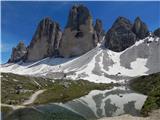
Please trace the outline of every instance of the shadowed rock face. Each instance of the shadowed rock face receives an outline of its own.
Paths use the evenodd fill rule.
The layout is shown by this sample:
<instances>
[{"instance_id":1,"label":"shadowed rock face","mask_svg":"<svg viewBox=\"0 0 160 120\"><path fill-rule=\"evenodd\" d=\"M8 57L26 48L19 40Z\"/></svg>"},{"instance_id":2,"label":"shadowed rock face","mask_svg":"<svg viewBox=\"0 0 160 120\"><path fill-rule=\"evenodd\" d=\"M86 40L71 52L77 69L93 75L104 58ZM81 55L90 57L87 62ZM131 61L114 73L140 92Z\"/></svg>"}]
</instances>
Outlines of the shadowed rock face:
<instances>
[{"instance_id":1,"label":"shadowed rock face","mask_svg":"<svg viewBox=\"0 0 160 120\"><path fill-rule=\"evenodd\" d=\"M8 62L17 62L21 60L23 60L26 55L27 51L27 49L23 42L24 41L20 41L16 47L12 49L12 52L11 57Z\"/></svg>"},{"instance_id":2,"label":"shadowed rock face","mask_svg":"<svg viewBox=\"0 0 160 120\"><path fill-rule=\"evenodd\" d=\"M78 56L83 54L90 50L96 46L96 42L97 38L96 34L93 28L91 15L89 11L86 7L82 5L77 5L79 6L73 6L70 11L69 14L68 21L65 29L63 35L62 40L60 46L59 53L60 51L60 56L65 57L69 57Z\"/></svg>"},{"instance_id":3,"label":"shadowed rock face","mask_svg":"<svg viewBox=\"0 0 160 120\"><path fill-rule=\"evenodd\" d=\"M104 35L103 25L101 20L100 19L96 19L96 22L94 28L96 32L98 40L99 43L102 39Z\"/></svg>"},{"instance_id":4,"label":"shadowed rock face","mask_svg":"<svg viewBox=\"0 0 160 120\"><path fill-rule=\"evenodd\" d=\"M66 27L66 28L70 28L71 30L75 30L79 31L80 30L80 26L83 25L87 24L86 23L86 20L91 18L91 16L89 12L88 8L84 7L86 6L80 5L76 5L78 6L74 5L71 9L69 13L68 20Z\"/></svg>"},{"instance_id":5,"label":"shadowed rock face","mask_svg":"<svg viewBox=\"0 0 160 120\"><path fill-rule=\"evenodd\" d=\"M141 20L139 17L136 18L133 25L132 24L129 20L123 17L118 17L118 18L114 23L107 33L106 36L106 41L105 46L111 50L115 51L116 52L120 52L131 46L137 41L141 39L143 39L148 36L149 36L149 33L147 25L142 21Z\"/></svg>"},{"instance_id":6,"label":"shadowed rock face","mask_svg":"<svg viewBox=\"0 0 160 120\"><path fill-rule=\"evenodd\" d=\"M107 33L105 37L106 40L105 45L107 48L116 52L119 52L124 50L134 44L136 40L136 36L132 31L132 26L131 22L127 19L123 17L118 17L117 19Z\"/></svg>"},{"instance_id":7,"label":"shadowed rock face","mask_svg":"<svg viewBox=\"0 0 160 120\"><path fill-rule=\"evenodd\" d=\"M136 35L138 39L143 39L149 35L149 33L147 25L143 22L141 20L139 17L137 17L134 22L134 24L132 30Z\"/></svg>"},{"instance_id":8,"label":"shadowed rock face","mask_svg":"<svg viewBox=\"0 0 160 120\"><path fill-rule=\"evenodd\" d=\"M28 52L27 54L26 61L34 61L42 59L46 57L49 57L57 54L59 46L59 44L62 34L62 32L61 32L59 24L53 21L48 17L44 19L39 23L39 24L37 29L30 44L28 48Z\"/></svg>"},{"instance_id":9,"label":"shadowed rock face","mask_svg":"<svg viewBox=\"0 0 160 120\"><path fill-rule=\"evenodd\" d=\"M155 36L160 37L160 28L159 28L155 30L154 33Z\"/></svg>"}]
</instances>

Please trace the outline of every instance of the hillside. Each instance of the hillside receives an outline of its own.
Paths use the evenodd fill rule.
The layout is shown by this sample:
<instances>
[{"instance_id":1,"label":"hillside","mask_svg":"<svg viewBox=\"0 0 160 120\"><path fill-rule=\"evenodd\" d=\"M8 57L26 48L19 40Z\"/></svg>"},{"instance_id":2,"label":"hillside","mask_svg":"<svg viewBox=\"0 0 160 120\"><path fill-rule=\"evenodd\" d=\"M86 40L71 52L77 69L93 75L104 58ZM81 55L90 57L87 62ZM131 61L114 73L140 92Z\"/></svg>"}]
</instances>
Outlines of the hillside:
<instances>
[{"instance_id":1,"label":"hillside","mask_svg":"<svg viewBox=\"0 0 160 120\"><path fill-rule=\"evenodd\" d=\"M83 80L72 81L70 80L57 80L39 77L35 77L20 75L18 75L10 73L1 73L1 79L2 91L1 96L2 104L1 102L2 112L2 117L3 115L5 116L12 111L21 108L26 108L27 106L38 105L47 104L55 102L66 102L78 98L87 94L92 90L104 90L113 88L114 84L99 84Z\"/></svg>"},{"instance_id":2,"label":"hillside","mask_svg":"<svg viewBox=\"0 0 160 120\"><path fill-rule=\"evenodd\" d=\"M125 81L137 76L145 75L158 72L160 71L160 60L159 56L160 46L160 38L156 37L148 37L144 39L139 41L138 41L132 46L121 52L114 52L108 49L104 49L104 41L103 41L95 48L81 56L72 58L53 58L55 57L49 58L49 57L39 61L35 62L27 62L9 63L2 65L0 71L3 72L9 72L17 74L25 75L38 76L50 78L63 79L71 79L75 80L82 79L88 80L92 82L102 83L119 82L125 82Z\"/></svg>"},{"instance_id":3,"label":"hillside","mask_svg":"<svg viewBox=\"0 0 160 120\"><path fill-rule=\"evenodd\" d=\"M141 111L143 115L148 115L151 111L156 109L160 109L160 73L154 73L156 74L147 75L149 76L144 76L137 78L136 78L132 81L131 82L131 88L137 91L146 95L148 95L148 97L145 102L143 106Z\"/></svg>"}]
</instances>

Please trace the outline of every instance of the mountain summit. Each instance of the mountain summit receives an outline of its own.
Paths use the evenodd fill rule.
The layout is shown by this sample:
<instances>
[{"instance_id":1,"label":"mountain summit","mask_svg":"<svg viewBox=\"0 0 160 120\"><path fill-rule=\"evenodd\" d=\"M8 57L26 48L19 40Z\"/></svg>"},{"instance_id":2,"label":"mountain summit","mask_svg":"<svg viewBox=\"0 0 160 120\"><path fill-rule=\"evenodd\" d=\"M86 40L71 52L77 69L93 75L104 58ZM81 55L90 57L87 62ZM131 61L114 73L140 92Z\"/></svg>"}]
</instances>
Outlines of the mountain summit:
<instances>
[{"instance_id":1,"label":"mountain summit","mask_svg":"<svg viewBox=\"0 0 160 120\"><path fill-rule=\"evenodd\" d=\"M141 17L137 17L134 22L134 24L132 30L136 35L138 39L143 39L149 35L149 31L147 25L139 18Z\"/></svg>"},{"instance_id":2,"label":"mountain summit","mask_svg":"<svg viewBox=\"0 0 160 120\"><path fill-rule=\"evenodd\" d=\"M115 51L115 52L119 52L124 50L134 44L136 40L136 36L132 30L132 23L126 18L122 17L118 17L115 22L114 22L112 26L106 34L105 38L106 40L105 46L109 49Z\"/></svg>"},{"instance_id":3,"label":"mountain summit","mask_svg":"<svg viewBox=\"0 0 160 120\"><path fill-rule=\"evenodd\" d=\"M60 55L63 57L69 57L78 56L83 54L94 48L96 45L97 37L94 30L93 26L92 19L91 15L87 7L86 7L82 5L77 5L72 7L69 13L67 25L64 31L62 39L61 44L59 51L60 51Z\"/></svg>"},{"instance_id":4,"label":"mountain summit","mask_svg":"<svg viewBox=\"0 0 160 120\"><path fill-rule=\"evenodd\" d=\"M145 38L149 36L149 31L147 26L138 16L135 20L133 24L129 19L121 16L117 18L109 30L108 30L106 34L103 29L103 25L101 20L97 18L94 25L93 22L92 16L89 10L86 6L79 4L81 5L76 5L72 6L69 12L68 19L66 26L63 32L61 30L60 25L49 17L42 19L38 25L37 29L28 47L25 47L25 45L21 43L17 47L13 49L11 57L8 62L16 62L20 61L29 62L34 62L49 57L58 57L69 58L82 55L96 47L101 42L106 45L105 46L106 48L115 52L121 52L128 48L129 47L135 44L135 42ZM159 28L152 33L152 35L159 37L160 36Z\"/></svg>"},{"instance_id":5,"label":"mountain summit","mask_svg":"<svg viewBox=\"0 0 160 120\"><path fill-rule=\"evenodd\" d=\"M58 51L60 41L62 34L59 24L53 21L52 20L52 19L48 17L46 18L45 18L41 21L40 22L35 33L29 46L28 47L27 57L26 57L25 61L36 61L42 59L46 57L50 57L57 54L57 49Z\"/></svg>"},{"instance_id":6,"label":"mountain summit","mask_svg":"<svg viewBox=\"0 0 160 120\"><path fill-rule=\"evenodd\" d=\"M132 45L137 41L141 39L143 39L148 36L149 36L149 32L148 28L144 22L142 22L142 21L138 16L135 20L133 25L131 22L131 21L126 18L122 17L118 17L116 21L114 22L112 26L107 33L105 39L106 37L106 44L105 44L107 48L112 50L116 52L120 52L124 50Z\"/></svg>"},{"instance_id":7,"label":"mountain summit","mask_svg":"<svg viewBox=\"0 0 160 120\"><path fill-rule=\"evenodd\" d=\"M17 62L21 60L25 59L27 51L27 49L23 41L20 41L16 47L12 49L12 51L11 58L7 61L10 62Z\"/></svg>"}]
</instances>

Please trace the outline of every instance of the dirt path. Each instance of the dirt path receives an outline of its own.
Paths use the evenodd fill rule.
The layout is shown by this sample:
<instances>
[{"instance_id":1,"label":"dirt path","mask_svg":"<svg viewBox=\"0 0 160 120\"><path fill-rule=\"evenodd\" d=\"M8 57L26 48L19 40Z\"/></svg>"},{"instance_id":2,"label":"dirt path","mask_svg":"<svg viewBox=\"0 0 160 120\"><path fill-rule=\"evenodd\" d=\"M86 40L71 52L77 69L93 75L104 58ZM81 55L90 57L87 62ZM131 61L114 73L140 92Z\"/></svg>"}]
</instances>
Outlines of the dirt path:
<instances>
[{"instance_id":1,"label":"dirt path","mask_svg":"<svg viewBox=\"0 0 160 120\"><path fill-rule=\"evenodd\" d=\"M42 94L45 90L39 90L37 91L33 94L31 96L29 99L29 100L24 101L23 105L27 105L31 104L35 101L38 96L38 95Z\"/></svg>"},{"instance_id":2,"label":"dirt path","mask_svg":"<svg viewBox=\"0 0 160 120\"><path fill-rule=\"evenodd\" d=\"M18 105L12 105L4 104L0 104L0 106L5 107L10 107L14 110L21 108L24 108L26 106Z\"/></svg>"}]
</instances>

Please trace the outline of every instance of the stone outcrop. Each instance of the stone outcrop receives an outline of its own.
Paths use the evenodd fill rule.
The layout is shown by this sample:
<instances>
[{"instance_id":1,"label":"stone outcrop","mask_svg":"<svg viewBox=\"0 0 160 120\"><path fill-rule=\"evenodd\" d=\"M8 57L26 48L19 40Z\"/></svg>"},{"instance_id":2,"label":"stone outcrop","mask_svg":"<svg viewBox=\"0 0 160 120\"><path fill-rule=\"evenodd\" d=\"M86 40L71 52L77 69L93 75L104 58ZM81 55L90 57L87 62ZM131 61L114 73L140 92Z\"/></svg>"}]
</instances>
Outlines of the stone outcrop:
<instances>
[{"instance_id":1,"label":"stone outcrop","mask_svg":"<svg viewBox=\"0 0 160 120\"><path fill-rule=\"evenodd\" d=\"M138 39L143 39L149 35L149 33L147 25L143 22L141 21L140 17L137 17L134 22L132 30L136 35Z\"/></svg>"},{"instance_id":2,"label":"stone outcrop","mask_svg":"<svg viewBox=\"0 0 160 120\"><path fill-rule=\"evenodd\" d=\"M138 16L135 20L133 25L128 19L127 19L123 17L118 17L118 18L114 23L107 33L105 38L106 40L105 45L107 48L112 50L116 52L120 52L131 46L137 41L141 39L143 39L148 36L149 36L149 31L147 26Z\"/></svg>"},{"instance_id":3,"label":"stone outcrop","mask_svg":"<svg viewBox=\"0 0 160 120\"><path fill-rule=\"evenodd\" d=\"M160 28L158 28L154 31L154 35L158 37L160 37Z\"/></svg>"},{"instance_id":4,"label":"stone outcrop","mask_svg":"<svg viewBox=\"0 0 160 120\"><path fill-rule=\"evenodd\" d=\"M95 22L94 30L96 31L97 39L98 37L98 42L101 42L102 39L105 34L104 30L103 29L103 25L101 20L100 19L96 19L96 24Z\"/></svg>"},{"instance_id":5,"label":"stone outcrop","mask_svg":"<svg viewBox=\"0 0 160 120\"><path fill-rule=\"evenodd\" d=\"M27 56L25 60L26 61L36 61L42 59L46 57L50 57L58 54L58 50L62 34L59 24L51 20L52 19L48 17L40 21L40 22L36 31L29 46L28 47L28 51Z\"/></svg>"},{"instance_id":6,"label":"stone outcrop","mask_svg":"<svg viewBox=\"0 0 160 120\"><path fill-rule=\"evenodd\" d=\"M109 30L106 34L105 38L106 40L105 45L107 48L116 52L119 52L124 50L134 44L136 40L136 36L132 31L132 26L131 22L127 19L123 17L118 17L117 19Z\"/></svg>"},{"instance_id":7,"label":"stone outcrop","mask_svg":"<svg viewBox=\"0 0 160 120\"><path fill-rule=\"evenodd\" d=\"M8 62L17 62L24 59L26 55L27 51L27 49L24 43L22 42L24 41L20 41L16 47L12 49L12 52L11 57Z\"/></svg>"},{"instance_id":8,"label":"stone outcrop","mask_svg":"<svg viewBox=\"0 0 160 120\"><path fill-rule=\"evenodd\" d=\"M63 34L62 40L61 42L59 51L61 56L64 57L69 57L78 56L83 54L90 50L96 46L97 38L97 37L92 24L92 19L91 15L89 11L85 6L81 5L76 5L72 7L69 13L68 20L66 27Z\"/></svg>"},{"instance_id":9,"label":"stone outcrop","mask_svg":"<svg viewBox=\"0 0 160 120\"><path fill-rule=\"evenodd\" d=\"M119 16L107 33L104 32L103 27L102 21L100 19L96 19L95 25L93 25L92 18L92 17L87 7L86 7L82 5L74 5L71 9L69 13L67 24L64 30L63 35L58 23L54 21L50 18L49 17L45 18L41 21L40 22L34 35L31 41L31 42L27 48L25 47L24 43L20 42L18 46L15 48L13 48L12 54L10 60L9 58L9 62L16 62L22 60L26 62L31 62L35 61L40 60L47 57L70 57L79 56L87 52L95 47L96 47L97 43L102 41L104 35L105 37L105 47L116 52L120 52L131 46L137 41L146 37L149 36L149 31L147 26L138 16L135 20L133 25L128 19ZM152 35L159 37L160 37L160 28L159 28L153 32Z\"/></svg>"}]
</instances>

